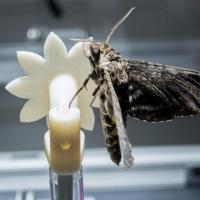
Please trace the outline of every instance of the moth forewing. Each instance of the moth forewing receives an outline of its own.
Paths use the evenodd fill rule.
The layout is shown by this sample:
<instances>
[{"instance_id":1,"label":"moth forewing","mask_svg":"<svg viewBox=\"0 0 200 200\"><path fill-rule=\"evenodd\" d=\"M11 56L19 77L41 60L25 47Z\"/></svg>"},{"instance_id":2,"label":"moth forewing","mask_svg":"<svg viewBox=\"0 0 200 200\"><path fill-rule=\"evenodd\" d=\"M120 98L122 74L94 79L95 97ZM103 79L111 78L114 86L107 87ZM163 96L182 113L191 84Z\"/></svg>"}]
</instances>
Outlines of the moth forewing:
<instances>
[{"instance_id":1,"label":"moth forewing","mask_svg":"<svg viewBox=\"0 0 200 200\"><path fill-rule=\"evenodd\" d=\"M115 120L117 130L118 140L119 138L120 150L124 166L129 168L130 167L133 165L134 159L132 155L132 146L129 141L124 123L120 106L117 95L116 95L111 79L109 74L107 70L105 70L105 77L107 81L109 90L110 90L111 97L113 109L113 113Z\"/></svg>"},{"instance_id":2,"label":"moth forewing","mask_svg":"<svg viewBox=\"0 0 200 200\"><path fill-rule=\"evenodd\" d=\"M105 139L105 143L111 159L115 164L119 165L119 164L121 160L121 154L119 142L119 139L117 131L116 124L113 113L113 108L111 98L110 91L107 84L106 80L105 80L100 89L99 93L100 113L102 125L102 127Z\"/></svg>"}]
</instances>

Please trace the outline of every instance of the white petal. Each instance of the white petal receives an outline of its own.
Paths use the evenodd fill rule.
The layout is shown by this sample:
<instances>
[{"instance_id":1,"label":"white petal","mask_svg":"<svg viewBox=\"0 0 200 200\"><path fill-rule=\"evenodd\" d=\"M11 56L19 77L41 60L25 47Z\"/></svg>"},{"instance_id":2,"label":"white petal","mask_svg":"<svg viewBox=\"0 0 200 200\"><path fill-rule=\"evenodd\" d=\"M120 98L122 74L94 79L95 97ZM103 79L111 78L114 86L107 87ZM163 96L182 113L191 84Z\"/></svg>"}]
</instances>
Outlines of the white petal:
<instances>
[{"instance_id":1,"label":"white petal","mask_svg":"<svg viewBox=\"0 0 200 200\"><path fill-rule=\"evenodd\" d=\"M48 35L48 36L45 42L44 49L44 56L48 63L59 63L66 57L67 51L67 50L64 43L63 42L57 35L52 32Z\"/></svg>"},{"instance_id":2,"label":"white petal","mask_svg":"<svg viewBox=\"0 0 200 200\"><path fill-rule=\"evenodd\" d=\"M76 69L77 71L77 68L81 69L84 74L89 74L91 70L91 67L89 61L84 52L83 45L83 43L81 42L79 42L75 44L70 50L68 54L68 59L70 59L72 63L72 64L77 65ZM80 71L77 72L80 73Z\"/></svg>"},{"instance_id":3,"label":"white petal","mask_svg":"<svg viewBox=\"0 0 200 200\"><path fill-rule=\"evenodd\" d=\"M89 64L88 58L86 56L84 52L83 46L83 42L79 42L75 44L70 50L68 54L68 57L70 58L77 59L75 58L80 57L82 58Z\"/></svg>"},{"instance_id":4,"label":"white petal","mask_svg":"<svg viewBox=\"0 0 200 200\"><path fill-rule=\"evenodd\" d=\"M84 90L84 91L81 92L78 96L78 103L81 113L81 127L87 130L93 130L94 126L95 118L94 113L91 107L90 108L90 104L92 100L92 96L88 94L88 92Z\"/></svg>"},{"instance_id":5,"label":"white petal","mask_svg":"<svg viewBox=\"0 0 200 200\"><path fill-rule=\"evenodd\" d=\"M89 74L90 72L91 74L91 67L89 61L84 52L83 46L83 42L78 42L71 48L68 54L68 58L74 63L72 64L78 65L73 68L76 79L78 79L80 85L78 86L81 87L82 85L82 84ZM92 94L96 87L96 84L91 79L87 85L87 87L89 94ZM98 95L97 97L93 103L92 106L95 107L99 107L99 100ZM81 74L80 72L81 69Z\"/></svg>"},{"instance_id":6,"label":"white petal","mask_svg":"<svg viewBox=\"0 0 200 200\"><path fill-rule=\"evenodd\" d=\"M19 62L21 66L28 75L36 74L40 73L40 71L44 69L44 68L43 64L44 66L45 61L41 56L35 53L24 51L17 51L17 57Z\"/></svg>"},{"instance_id":7,"label":"white petal","mask_svg":"<svg viewBox=\"0 0 200 200\"><path fill-rule=\"evenodd\" d=\"M21 77L14 80L7 84L5 88L12 94L18 97L27 99L31 97L30 96L32 92L30 89L30 78L26 76L25 77Z\"/></svg>"},{"instance_id":8,"label":"white petal","mask_svg":"<svg viewBox=\"0 0 200 200\"><path fill-rule=\"evenodd\" d=\"M99 108L99 96L97 96L94 101L92 105L92 107L97 108Z\"/></svg>"},{"instance_id":9,"label":"white petal","mask_svg":"<svg viewBox=\"0 0 200 200\"><path fill-rule=\"evenodd\" d=\"M16 79L7 84L5 88L12 94L18 97L27 99L34 98L40 98L47 99L46 101L48 101L48 96L46 87L45 86L44 82L39 79L36 79L32 77L28 76L24 76Z\"/></svg>"},{"instance_id":10,"label":"white petal","mask_svg":"<svg viewBox=\"0 0 200 200\"><path fill-rule=\"evenodd\" d=\"M36 121L42 118L47 114L48 110L48 106L46 102L41 98L37 99L33 100L33 99L28 100L23 107L20 113L20 121L23 122L31 122Z\"/></svg>"},{"instance_id":11,"label":"white petal","mask_svg":"<svg viewBox=\"0 0 200 200\"><path fill-rule=\"evenodd\" d=\"M87 130L88 130L92 131L94 127L95 118L94 113L91 107L87 108L89 109L82 109L81 116L81 127Z\"/></svg>"}]
</instances>

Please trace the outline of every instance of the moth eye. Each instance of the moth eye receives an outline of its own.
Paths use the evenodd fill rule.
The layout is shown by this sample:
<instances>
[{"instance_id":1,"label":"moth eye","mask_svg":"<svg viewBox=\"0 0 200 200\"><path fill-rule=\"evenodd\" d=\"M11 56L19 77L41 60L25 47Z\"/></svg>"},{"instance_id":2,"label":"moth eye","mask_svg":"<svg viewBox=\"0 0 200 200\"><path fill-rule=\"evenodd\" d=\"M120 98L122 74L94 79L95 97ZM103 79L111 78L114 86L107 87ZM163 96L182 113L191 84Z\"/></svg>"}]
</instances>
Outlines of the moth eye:
<instances>
[{"instance_id":1,"label":"moth eye","mask_svg":"<svg viewBox=\"0 0 200 200\"><path fill-rule=\"evenodd\" d=\"M101 93L100 98L103 102L104 101L106 97L104 96L106 95L102 94Z\"/></svg>"},{"instance_id":2,"label":"moth eye","mask_svg":"<svg viewBox=\"0 0 200 200\"><path fill-rule=\"evenodd\" d=\"M100 50L98 48L94 48L93 51L93 55L95 56L99 56L100 54Z\"/></svg>"}]
</instances>

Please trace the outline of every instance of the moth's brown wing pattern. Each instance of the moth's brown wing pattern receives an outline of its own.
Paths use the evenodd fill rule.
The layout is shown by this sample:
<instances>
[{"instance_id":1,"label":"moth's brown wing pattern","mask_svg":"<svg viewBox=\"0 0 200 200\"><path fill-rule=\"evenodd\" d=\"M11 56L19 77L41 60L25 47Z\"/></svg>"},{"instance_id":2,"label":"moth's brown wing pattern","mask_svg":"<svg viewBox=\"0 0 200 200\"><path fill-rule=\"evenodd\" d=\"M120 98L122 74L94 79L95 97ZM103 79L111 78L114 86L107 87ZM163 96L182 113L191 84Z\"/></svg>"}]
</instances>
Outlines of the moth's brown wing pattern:
<instances>
[{"instance_id":1,"label":"moth's brown wing pattern","mask_svg":"<svg viewBox=\"0 0 200 200\"><path fill-rule=\"evenodd\" d=\"M177 116L195 115L200 113L200 73L195 71L164 65L140 61L128 61L127 71L128 77L128 83L129 87L128 90L129 97L127 98L129 103L126 109L128 114L133 117L143 120L151 122L156 122L168 120L175 118Z\"/></svg>"},{"instance_id":2,"label":"moth's brown wing pattern","mask_svg":"<svg viewBox=\"0 0 200 200\"><path fill-rule=\"evenodd\" d=\"M121 154L120 149L118 136L117 132L116 125L115 121L113 121L113 107L108 105L110 105L110 96L107 95L105 96L107 89L106 85L102 85L102 86L99 93L100 99L99 104L100 102L100 111L101 121L105 139L105 143L111 159L115 164L119 165L119 164L121 160Z\"/></svg>"},{"instance_id":3,"label":"moth's brown wing pattern","mask_svg":"<svg viewBox=\"0 0 200 200\"><path fill-rule=\"evenodd\" d=\"M120 160L118 160L118 162L120 161L122 156L122 158L123 162L126 167L130 167L133 165L132 148L132 147L129 141L124 123L118 98L115 92L109 73L105 70L105 81L107 82L104 87L107 87L107 91L100 92L100 105L101 113L102 117L101 117L104 129L105 137L111 137L115 136L117 140L113 141L115 143L114 144L118 145L118 149L113 149L117 151L109 151L112 159L113 156L112 153L115 155L115 153L119 154L120 152ZM103 100L102 95L105 95L106 94L104 102Z\"/></svg>"}]
</instances>

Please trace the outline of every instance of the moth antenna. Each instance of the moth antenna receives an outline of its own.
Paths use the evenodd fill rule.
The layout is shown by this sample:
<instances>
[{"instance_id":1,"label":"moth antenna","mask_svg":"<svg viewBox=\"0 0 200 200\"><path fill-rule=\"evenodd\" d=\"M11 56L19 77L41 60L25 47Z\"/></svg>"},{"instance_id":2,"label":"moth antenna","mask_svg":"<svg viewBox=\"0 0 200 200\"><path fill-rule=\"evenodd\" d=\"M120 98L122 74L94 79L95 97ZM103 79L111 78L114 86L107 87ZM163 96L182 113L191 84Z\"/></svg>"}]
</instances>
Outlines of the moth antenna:
<instances>
[{"instance_id":1,"label":"moth antenna","mask_svg":"<svg viewBox=\"0 0 200 200\"><path fill-rule=\"evenodd\" d=\"M85 39L72 38L68 39L71 41L75 41L79 42L85 40Z\"/></svg>"},{"instance_id":2,"label":"moth antenna","mask_svg":"<svg viewBox=\"0 0 200 200\"><path fill-rule=\"evenodd\" d=\"M131 13L136 7L131 8L127 13L126 13L124 17L119 20L112 28L108 35L107 36L105 44L106 43L107 44L109 42L110 38L115 31L118 27Z\"/></svg>"},{"instance_id":3,"label":"moth antenna","mask_svg":"<svg viewBox=\"0 0 200 200\"><path fill-rule=\"evenodd\" d=\"M84 41L82 42L87 41L93 41L93 37L89 37L87 38L71 38L68 40L75 41L82 41L80 42Z\"/></svg>"},{"instance_id":4,"label":"moth antenna","mask_svg":"<svg viewBox=\"0 0 200 200\"><path fill-rule=\"evenodd\" d=\"M93 39L93 37L88 37L90 38L83 39L71 38L68 40L79 42L92 42L96 44L97 44Z\"/></svg>"}]
</instances>

